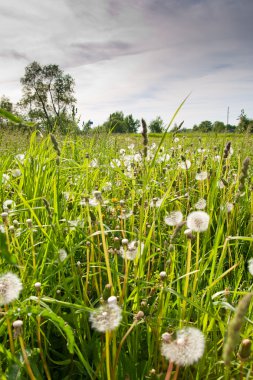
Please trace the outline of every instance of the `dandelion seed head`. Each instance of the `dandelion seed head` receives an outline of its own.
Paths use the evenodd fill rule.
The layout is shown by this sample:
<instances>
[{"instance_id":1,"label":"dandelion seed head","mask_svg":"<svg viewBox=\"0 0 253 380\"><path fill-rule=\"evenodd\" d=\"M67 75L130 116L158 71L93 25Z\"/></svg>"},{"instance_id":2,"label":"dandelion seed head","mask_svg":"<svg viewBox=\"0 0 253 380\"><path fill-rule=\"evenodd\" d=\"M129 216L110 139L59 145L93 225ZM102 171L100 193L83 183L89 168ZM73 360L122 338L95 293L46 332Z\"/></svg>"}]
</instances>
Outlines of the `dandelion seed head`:
<instances>
[{"instance_id":1,"label":"dandelion seed head","mask_svg":"<svg viewBox=\"0 0 253 380\"><path fill-rule=\"evenodd\" d=\"M63 262L67 257L67 253L65 249L60 249L58 252L58 257L60 262Z\"/></svg>"},{"instance_id":2,"label":"dandelion seed head","mask_svg":"<svg viewBox=\"0 0 253 380\"><path fill-rule=\"evenodd\" d=\"M125 245L120 247L119 252L119 253L122 257L123 258L129 260L134 260L134 259L139 257L142 255L144 247L144 243L142 243L135 241L136 240L124 244L123 243L123 240L127 240L128 239L123 239L121 244Z\"/></svg>"},{"instance_id":3,"label":"dandelion seed head","mask_svg":"<svg viewBox=\"0 0 253 380\"><path fill-rule=\"evenodd\" d=\"M202 198L201 199L200 198L196 204L195 203L195 208L199 210L205 209L206 205L206 200Z\"/></svg>"},{"instance_id":4,"label":"dandelion seed head","mask_svg":"<svg viewBox=\"0 0 253 380\"><path fill-rule=\"evenodd\" d=\"M179 162L178 167L179 165L179 168L186 170L190 168L191 166L191 162L188 160L183 161Z\"/></svg>"},{"instance_id":5,"label":"dandelion seed head","mask_svg":"<svg viewBox=\"0 0 253 380\"><path fill-rule=\"evenodd\" d=\"M108 299L107 303L101 306L92 312L90 314L90 318L89 318L93 329L94 329L100 332L112 331L118 327L121 321L122 317L122 310L117 304L117 300L113 299L117 297L112 296Z\"/></svg>"},{"instance_id":6,"label":"dandelion seed head","mask_svg":"<svg viewBox=\"0 0 253 380\"><path fill-rule=\"evenodd\" d=\"M0 277L0 305L6 304L4 305L6 305L15 300L18 298L21 291L23 287L21 281L17 275L13 273L9 272L7 272L7 273L1 276Z\"/></svg>"},{"instance_id":7,"label":"dandelion seed head","mask_svg":"<svg viewBox=\"0 0 253 380\"><path fill-rule=\"evenodd\" d=\"M227 213L231 213L234 207L233 203L227 202L225 206L226 206L226 209Z\"/></svg>"},{"instance_id":8,"label":"dandelion seed head","mask_svg":"<svg viewBox=\"0 0 253 380\"><path fill-rule=\"evenodd\" d=\"M252 258L248 260L248 268L249 272L253 277L253 258Z\"/></svg>"},{"instance_id":9,"label":"dandelion seed head","mask_svg":"<svg viewBox=\"0 0 253 380\"><path fill-rule=\"evenodd\" d=\"M205 341L204 336L202 332L196 328L189 327L178 331L176 339L172 341L168 339L168 343L164 338L161 347L161 352L163 356L177 365L182 366L187 366L192 364L196 362L203 356L205 345Z\"/></svg>"},{"instance_id":10,"label":"dandelion seed head","mask_svg":"<svg viewBox=\"0 0 253 380\"><path fill-rule=\"evenodd\" d=\"M183 219L183 215L181 211L172 211L169 215L165 217L165 223L170 226L176 226L181 223Z\"/></svg>"},{"instance_id":11,"label":"dandelion seed head","mask_svg":"<svg viewBox=\"0 0 253 380\"><path fill-rule=\"evenodd\" d=\"M188 215L186 223L188 228L195 232L203 232L207 230L208 229L209 221L210 217L209 216L206 212L202 211L194 211Z\"/></svg>"},{"instance_id":12,"label":"dandelion seed head","mask_svg":"<svg viewBox=\"0 0 253 380\"><path fill-rule=\"evenodd\" d=\"M207 179L208 175L208 173L204 171L197 173L195 177L195 179L199 181L203 181L203 180Z\"/></svg>"}]
</instances>

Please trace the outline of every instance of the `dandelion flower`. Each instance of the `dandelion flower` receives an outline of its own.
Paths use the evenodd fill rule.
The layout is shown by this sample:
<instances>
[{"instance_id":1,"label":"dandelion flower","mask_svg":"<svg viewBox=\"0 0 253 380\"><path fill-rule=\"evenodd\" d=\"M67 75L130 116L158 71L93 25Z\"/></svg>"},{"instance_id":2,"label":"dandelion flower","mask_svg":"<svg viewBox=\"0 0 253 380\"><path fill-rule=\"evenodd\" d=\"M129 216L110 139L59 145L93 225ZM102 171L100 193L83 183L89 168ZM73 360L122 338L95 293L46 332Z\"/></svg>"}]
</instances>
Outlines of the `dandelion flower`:
<instances>
[{"instance_id":1,"label":"dandelion flower","mask_svg":"<svg viewBox=\"0 0 253 380\"><path fill-rule=\"evenodd\" d=\"M195 211L191 213L190 213L187 218L187 227L193 231L196 232L203 232L207 230L209 223L210 216L205 212L203 211Z\"/></svg>"},{"instance_id":2,"label":"dandelion flower","mask_svg":"<svg viewBox=\"0 0 253 380\"><path fill-rule=\"evenodd\" d=\"M199 181L203 181L203 180L207 179L208 175L208 173L204 171L202 172L200 172L196 174L195 179Z\"/></svg>"},{"instance_id":3,"label":"dandelion flower","mask_svg":"<svg viewBox=\"0 0 253 380\"><path fill-rule=\"evenodd\" d=\"M252 258L248 260L248 268L249 272L253 277L253 258Z\"/></svg>"},{"instance_id":4,"label":"dandelion flower","mask_svg":"<svg viewBox=\"0 0 253 380\"><path fill-rule=\"evenodd\" d=\"M176 226L181 223L183 219L183 215L181 211L172 211L169 215L165 217L165 223L170 226Z\"/></svg>"},{"instance_id":5,"label":"dandelion flower","mask_svg":"<svg viewBox=\"0 0 253 380\"><path fill-rule=\"evenodd\" d=\"M122 309L117 305L116 301L116 297L112 296L113 297L109 297L107 303L101 306L91 313L89 318L93 329L98 330L96 331L103 332L112 331L118 327L121 321L122 317Z\"/></svg>"},{"instance_id":6,"label":"dandelion flower","mask_svg":"<svg viewBox=\"0 0 253 380\"><path fill-rule=\"evenodd\" d=\"M190 365L196 362L203 356L205 345L205 341L204 336L202 332L196 328L188 327L177 332L177 336L175 340L164 339L161 346L161 352L163 356L171 361L177 365L181 366L185 366Z\"/></svg>"},{"instance_id":7,"label":"dandelion flower","mask_svg":"<svg viewBox=\"0 0 253 380\"><path fill-rule=\"evenodd\" d=\"M227 202L225 206L226 206L226 209L227 213L231 213L234 207L233 203Z\"/></svg>"},{"instance_id":8,"label":"dandelion flower","mask_svg":"<svg viewBox=\"0 0 253 380\"><path fill-rule=\"evenodd\" d=\"M190 168L191 166L191 162L188 160L184 160L186 161L181 161L178 165L180 168L186 170Z\"/></svg>"},{"instance_id":9,"label":"dandelion flower","mask_svg":"<svg viewBox=\"0 0 253 380\"><path fill-rule=\"evenodd\" d=\"M4 305L6 305L18 298L20 293L22 289L22 285L21 281L17 275L13 273L9 272L0 277L0 305L6 304Z\"/></svg>"},{"instance_id":10,"label":"dandelion flower","mask_svg":"<svg viewBox=\"0 0 253 380\"><path fill-rule=\"evenodd\" d=\"M137 257L141 256L143 252L144 247L144 243L140 243L134 240L128 243L128 242L122 246L121 246L119 250L119 254L124 258L128 260L133 260Z\"/></svg>"},{"instance_id":11,"label":"dandelion flower","mask_svg":"<svg viewBox=\"0 0 253 380\"><path fill-rule=\"evenodd\" d=\"M67 253L65 249L60 249L58 252L59 261L62 262L67 258Z\"/></svg>"},{"instance_id":12,"label":"dandelion flower","mask_svg":"<svg viewBox=\"0 0 253 380\"><path fill-rule=\"evenodd\" d=\"M201 197L195 205L195 208L199 210L205 209L206 205L206 200L202 198Z\"/></svg>"}]
</instances>

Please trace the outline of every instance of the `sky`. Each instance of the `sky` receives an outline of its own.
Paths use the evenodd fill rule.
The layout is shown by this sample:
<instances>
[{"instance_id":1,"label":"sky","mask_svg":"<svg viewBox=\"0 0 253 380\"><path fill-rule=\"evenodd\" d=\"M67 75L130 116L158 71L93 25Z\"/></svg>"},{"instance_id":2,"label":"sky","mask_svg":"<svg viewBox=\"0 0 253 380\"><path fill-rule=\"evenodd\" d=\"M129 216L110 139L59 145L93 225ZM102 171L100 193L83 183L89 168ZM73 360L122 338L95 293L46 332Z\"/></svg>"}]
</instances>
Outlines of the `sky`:
<instances>
[{"instance_id":1,"label":"sky","mask_svg":"<svg viewBox=\"0 0 253 380\"><path fill-rule=\"evenodd\" d=\"M20 79L24 74L25 67L35 60L43 65L56 64L75 79L75 92L79 114L82 121L92 120L95 125L102 124L114 111L123 111L125 115L132 114L136 119L144 118L148 123L159 115L167 125L181 102L189 95L188 99L176 117L175 122L179 123L184 120L184 126L190 128L204 120L227 122L227 115L230 124L236 124L242 108L247 116L253 119L253 22L253 0L42 0L0 0L0 96L5 95L15 103L21 99L22 93Z\"/></svg>"}]
</instances>

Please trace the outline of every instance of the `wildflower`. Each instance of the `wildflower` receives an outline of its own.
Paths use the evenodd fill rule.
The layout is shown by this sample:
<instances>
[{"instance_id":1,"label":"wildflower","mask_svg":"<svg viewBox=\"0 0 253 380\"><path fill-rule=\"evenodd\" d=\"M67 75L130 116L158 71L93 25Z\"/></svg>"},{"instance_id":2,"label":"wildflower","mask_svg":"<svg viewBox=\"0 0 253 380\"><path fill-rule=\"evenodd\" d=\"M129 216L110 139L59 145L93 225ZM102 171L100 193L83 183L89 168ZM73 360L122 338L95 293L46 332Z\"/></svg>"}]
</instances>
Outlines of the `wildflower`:
<instances>
[{"instance_id":1,"label":"wildflower","mask_svg":"<svg viewBox=\"0 0 253 380\"><path fill-rule=\"evenodd\" d=\"M249 272L253 277L253 258L252 258L248 260L248 268Z\"/></svg>"},{"instance_id":2,"label":"wildflower","mask_svg":"<svg viewBox=\"0 0 253 380\"><path fill-rule=\"evenodd\" d=\"M65 249L60 249L58 252L58 257L60 262L63 262L67 257L67 253Z\"/></svg>"},{"instance_id":3,"label":"wildflower","mask_svg":"<svg viewBox=\"0 0 253 380\"><path fill-rule=\"evenodd\" d=\"M15 157L19 162L23 164L25 159L25 154L17 154Z\"/></svg>"},{"instance_id":4,"label":"wildflower","mask_svg":"<svg viewBox=\"0 0 253 380\"><path fill-rule=\"evenodd\" d=\"M134 240L135 241L128 242L127 238L122 240L122 246L121 246L119 250L119 254L124 258L128 260L133 260L137 257L141 256L143 252L144 247L144 243L140 243ZM123 241L124 240L126 240L126 242Z\"/></svg>"},{"instance_id":5,"label":"wildflower","mask_svg":"<svg viewBox=\"0 0 253 380\"><path fill-rule=\"evenodd\" d=\"M21 281L17 275L13 273L9 272L7 272L7 273L1 276L0 279L0 305L6 304L4 305L6 305L18 298L20 293L22 289L22 285Z\"/></svg>"},{"instance_id":6,"label":"wildflower","mask_svg":"<svg viewBox=\"0 0 253 380\"><path fill-rule=\"evenodd\" d=\"M14 210L16 206L15 202L14 201L9 199L9 200L4 201L3 204L3 210L7 211L7 212L11 210Z\"/></svg>"},{"instance_id":7,"label":"wildflower","mask_svg":"<svg viewBox=\"0 0 253 380\"><path fill-rule=\"evenodd\" d=\"M207 179L208 175L208 173L204 171L202 172L200 172L196 174L195 179L201 181Z\"/></svg>"},{"instance_id":8,"label":"wildflower","mask_svg":"<svg viewBox=\"0 0 253 380\"><path fill-rule=\"evenodd\" d=\"M227 213L231 213L234 207L233 203L227 202L225 206L226 206L226 209Z\"/></svg>"},{"instance_id":9,"label":"wildflower","mask_svg":"<svg viewBox=\"0 0 253 380\"><path fill-rule=\"evenodd\" d=\"M217 183L218 188L222 189L225 188L225 184L223 180L219 180Z\"/></svg>"},{"instance_id":10,"label":"wildflower","mask_svg":"<svg viewBox=\"0 0 253 380\"><path fill-rule=\"evenodd\" d=\"M205 345L205 341L204 336L202 332L196 328L188 327L177 332L177 336L175 340L171 340L170 333L167 338L167 335L163 341L161 347L161 352L163 356L171 361L177 365L181 366L185 366L190 365L198 361L202 356L204 352Z\"/></svg>"},{"instance_id":11,"label":"wildflower","mask_svg":"<svg viewBox=\"0 0 253 380\"><path fill-rule=\"evenodd\" d=\"M201 197L195 205L195 208L199 210L205 209L206 205L206 200L202 198Z\"/></svg>"},{"instance_id":12,"label":"wildflower","mask_svg":"<svg viewBox=\"0 0 253 380\"><path fill-rule=\"evenodd\" d=\"M116 297L112 296L108 298L107 303L101 306L91 313L89 318L92 326L96 331L103 332L112 331L118 327L121 321L122 317L122 309L117 305L117 301Z\"/></svg>"},{"instance_id":13,"label":"wildflower","mask_svg":"<svg viewBox=\"0 0 253 380\"><path fill-rule=\"evenodd\" d=\"M169 215L165 217L165 223L170 226L176 226L181 223L183 219L183 215L181 211L172 211Z\"/></svg>"},{"instance_id":14,"label":"wildflower","mask_svg":"<svg viewBox=\"0 0 253 380\"><path fill-rule=\"evenodd\" d=\"M110 166L113 168L116 168L121 166L121 163L119 159L114 159L110 162Z\"/></svg>"},{"instance_id":15,"label":"wildflower","mask_svg":"<svg viewBox=\"0 0 253 380\"><path fill-rule=\"evenodd\" d=\"M186 170L190 168L191 166L191 162L188 160L183 161L179 162L178 167L179 165L179 168Z\"/></svg>"},{"instance_id":16,"label":"wildflower","mask_svg":"<svg viewBox=\"0 0 253 380\"><path fill-rule=\"evenodd\" d=\"M195 212L190 213L187 218L187 227L193 231L196 232L202 232L207 230L209 223L210 216L205 212L203 211L193 211Z\"/></svg>"},{"instance_id":17,"label":"wildflower","mask_svg":"<svg viewBox=\"0 0 253 380\"><path fill-rule=\"evenodd\" d=\"M161 205L163 201L163 198L158 198L156 197L152 199L150 203L150 206L151 208L155 207L159 208Z\"/></svg>"},{"instance_id":18,"label":"wildflower","mask_svg":"<svg viewBox=\"0 0 253 380\"><path fill-rule=\"evenodd\" d=\"M19 169L13 169L12 172L12 176L16 178L17 177L21 176L22 174L21 170Z\"/></svg>"},{"instance_id":19,"label":"wildflower","mask_svg":"<svg viewBox=\"0 0 253 380\"><path fill-rule=\"evenodd\" d=\"M2 176L2 181L1 179L3 185L4 184L5 184L9 182L10 178L11 177L7 174L3 173Z\"/></svg>"},{"instance_id":20,"label":"wildflower","mask_svg":"<svg viewBox=\"0 0 253 380\"><path fill-rule=\"evenodd\" d=\"M120 216L119 214L119 219L125 220L132 216L133 215L133 211L131 210L127 213L125 209L122 209L122 212Z\"/></svg>"},{"instance_id":21,"label":"wildflower","mask_svg":"<svg viewBox=\"0 0 253 380\"><path fill-rule=\"evenodd\" d=\"M89 167L95 168L96 167L98 167L98 160L96 159L94 159L90 162Z\"/></svg>"},{"instance_id":22,"label":"wildflower","mask_svg":"<svg viewBox=\"0 0 253 380\"><path fill-rule=\"evenodd\" d=\"M22 330L23 322L22 320L17 320L13 322L14 334L14 338L16 338L22 334Z\"/></svg>"}]
</instances>

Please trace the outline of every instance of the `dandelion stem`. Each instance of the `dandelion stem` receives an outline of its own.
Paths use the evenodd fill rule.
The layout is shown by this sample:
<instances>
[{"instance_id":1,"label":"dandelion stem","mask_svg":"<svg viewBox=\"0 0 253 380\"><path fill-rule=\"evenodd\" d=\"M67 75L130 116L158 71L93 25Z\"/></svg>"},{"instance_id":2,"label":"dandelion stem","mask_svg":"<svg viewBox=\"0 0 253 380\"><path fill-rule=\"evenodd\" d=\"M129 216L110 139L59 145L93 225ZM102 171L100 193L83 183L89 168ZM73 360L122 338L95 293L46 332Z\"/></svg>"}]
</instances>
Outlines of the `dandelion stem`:
<instances>
[{"instance_id":1,"label":"dandelion stem","mask_svg":"<svg viewBox=\"0 0 253 380\"><path fill-rule=\"evenodd\" d=\"M165 380L170 380L173 368L174 363L171 361L170 360L169 364L165 378Z\"/></svg>"},{"instance_id":2,"label":"dandelion stem","mask_svg":"<svg viewBox=\"0 0 253 380\"><path fill-rule=\"evenodd\" d=\"M117 351L116 354L114 365L114 372L113 370L114 374L117 366L117 365L120 353L123 345L127 337L131 332L135 326L137 324L138 320L134 320L134 321L121 340Z\"/></svg>"},{"instance_id":3,"label":"dandelion stem","mask_svg":"<svg viewBox=\"0 0 253 380\"><path fill-rule=\"evenodd\" d=\"M179 368L179 364L178 366L177 364L175 373L173 379L173 380L177 380L179 372L180 366Z\"/></svg>"},{"instance_id":4,"label":"dandelion stem","mask_svg":"<svg viewBox=\"0 0 253 380\"><path fill-rule=\"evenodd\" d=\"M13 339L12 330L12 329L10 321L8 317L6 317L7 327L9 337L10 349L12 354L16 353L15 352ZM4 305L5 311L7 315L8 312L8 306L6 305Z\"/></svg>"},{"instance_id":5,"label":"dandelion stem","mask_svg":"<svg viewBox=\"0 0 253 380\"><path fill-rule=\"evenodd\" d=\"M189 280L189 276L191 264L191 239L188 239L188 246L187 257L186 270L186 274L184 290L184 298L182 306L182 315L181 320L184 320L185 316L186 302L188 292Z\"/></svg>"},{"instance_id":6,"label":"dandelion stem","mask_svg":"<svg viewBox=\"0 0 253 380\"><path fill-rule=\"evenodd\" d=\"M105 233L103 223L103 218L101 210L101 206L99 203L98 208L98 209L100 225L102 240L103 247L105 258L106 265L108 278L108 282L111 286L112 292L113 294L113 285L111 271L109 259L109 255L106 243L105 237Z\"/></svg>"},{"instance_id":7,"label":"dandelion stem","mask_svg":"<svg viewBox=\"0 0 253 380\"><path fill-rule=\"evenodd\" d=\"M31 380L36 380L36 379L33 374L28 358L25 348L23 339L21 335L19 337L19 341L22 353L27 370L29 376Z\"/></svg>"},{"instance_id":8,"label":"dandelion stem","mask_svg":"<svg viewBox=\"0 0 253 380\"><path fill-rule=\"evenodd\" d=\"M201 233L197 232L196 250L196 267L195 265L196 270L194 280L193 288L193 292L195 292L197 286L198 276L199 260L199 252L200 238L200 234Z\"/></svg>"},{"instance_id":9,"label":"dandelion stem","mask_svg":"<svg viewBox=\"0 0 253 380\"><path fill-rule=\"evenodd\" d=\"M110 332L108 331L106 331L106 361L106 368L107 376L107 380L111 380L110 363Z\"/></svg>"}]
</instances>

